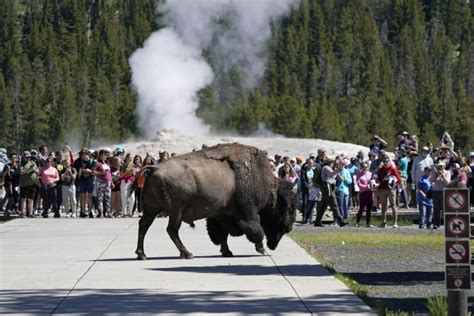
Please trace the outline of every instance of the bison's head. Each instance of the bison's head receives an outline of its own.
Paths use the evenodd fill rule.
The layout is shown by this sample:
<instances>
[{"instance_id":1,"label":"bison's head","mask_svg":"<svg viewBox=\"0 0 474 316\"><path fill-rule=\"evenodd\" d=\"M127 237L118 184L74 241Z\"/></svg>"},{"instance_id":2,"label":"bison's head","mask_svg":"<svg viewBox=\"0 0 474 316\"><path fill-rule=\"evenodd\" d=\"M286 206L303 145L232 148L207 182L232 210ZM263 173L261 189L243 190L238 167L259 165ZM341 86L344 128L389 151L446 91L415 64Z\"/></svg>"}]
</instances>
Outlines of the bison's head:
<instances>
[{"instance_id":1,"label":"bison's head","mask_svg":"<svg viewBox=\"0 0 474 316\"><path fill-rule=\"evenodd\" d=\"M264 229L267 240L267 245L271 250L275 250L280 240L285 233L289 233L292 229L293 224L295 220L298 201L296 189L294 188L293 184L278 179L278 187L276 196L276 200L270 212L266 212L261 216L263 229Z\"/></svg>"}]
</instances>

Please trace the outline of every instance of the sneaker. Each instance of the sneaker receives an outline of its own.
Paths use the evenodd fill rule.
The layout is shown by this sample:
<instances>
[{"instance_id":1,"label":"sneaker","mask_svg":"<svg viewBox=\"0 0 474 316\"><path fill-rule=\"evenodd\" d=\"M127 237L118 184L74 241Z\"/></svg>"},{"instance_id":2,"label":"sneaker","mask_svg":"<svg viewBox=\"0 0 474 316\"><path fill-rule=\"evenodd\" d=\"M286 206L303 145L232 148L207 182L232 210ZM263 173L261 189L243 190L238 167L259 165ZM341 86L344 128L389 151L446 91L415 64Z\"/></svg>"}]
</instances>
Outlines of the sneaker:
<instances>
[{"instance_id":1,"label":"sneaker","mask_svg":"<svg viewBox=\"0 0 474 316\"><path fill-rule=\"evenodd\" d=\"M426 227L423 225L419 225L419 229L424 229Z\"/></svg>"},{"instance_id":2,"label":"sneaker","mask_svg":"<svg viewBox=\"0 0 474 316\"><path fill-rule=\"evenodd\" d=\"M356 222L355 227L360 227L360 225L361 224L357 223Z\"/></svg>"},{"instance_id":3,"label":"sneaker","mask_svg":"<svg viewBox=\"0 0 474 316\"><path fill-rule=\"evenodd\" d=\"M69 217L74 218L76 217L75 213L71 213L71 216Z\"/></svg>"},{"instance_id":4,"label":"sneaker","mask_svg":"<svg viewBox=\"0 0 474 316\"><path fill-rule=\"evenodd\" d=\"M370 224L366 224L366 228L373 228L374 226Z\"/></svg>"},{"instance_id":5,"label":"sneaker","mask_svg":"<svg viewBox=\"0 0 474 316\"><path fill-rule=\"evenodd\" d=\"M394 228L399 228L398 224L394 224L393 227Z\"/></svg>"},{"instance_id":6,"label":"sneaker","mask_svg":"<svg viewBox=\"0 0 474 316\"><path fill-rule=\"evenodd\" d=\"M337 222L332 222L334 223L330 224L330 226L334 227L338 227L339 226Z\"/></svg>"},{"instance_id":7,"label":"sneaker","mask_svg":"<svg viewBox=\"0 0 474 316\"><path fill-rule=\"evenodd\" d=\"M72 213L67 213L66 216L66 218L70 218L72 215Z\"/></svg>"},{"instance_id":8,"label":"sneaker","mask_svg":"<svg viewBox=\"0 0 474 316\"><path fill-rule=\"evenodd\" d=\"M139 219L140 218L143 216L143 212L139 212L138 215ZM308 223L309 223L309 222L308 221Z\"/></svg>"},{"instance_id":9,"label":"sneaker","mask_svg":"<svg viewBox=\"0 0 474 316\"><path fill-rule=\"evenodd\" d=\"M385 228L386 227L386 223L381 223L379 226L379 228Z\"/></svg>"},{"instance_id":10,"label":"sneaker","mask_svg":"<svg viewBox=\"0 0 474 316\"><path fill-rule=\"evenodd\" d=\"M87 214L86 213L81 211L80 214L80 218L87 218Z\"/></svg>"},{"instance_id":11,"label":"sneaker","mask_svg":"<svg viewBox=\"0 0 474 316\"><path fill-rule=\"evenodd\" d=\"M350 223L347 221L342 221L339 226L342 227L346 226Z\"/></svg>"},{"instance_id":12,"label":"sneaker","mask_svg":"<svg viewBox=\"0 0 474 316\"><path fill-rule=\"evenodd\" d=\"M327 226L323 224L319 222L320 223L315 222L314 225L316 227L324 227Z\"/></svg>"},{"instance_id":13,"label":"sneaker","mask_svg":"<svg viewBox=\"0 0 474 316\"><path fill-rule=\"evenodd\" d=\"M433 225L432 229L438 229L439 227L440 226L434 225Z\"/></svg>"}]
</instances>

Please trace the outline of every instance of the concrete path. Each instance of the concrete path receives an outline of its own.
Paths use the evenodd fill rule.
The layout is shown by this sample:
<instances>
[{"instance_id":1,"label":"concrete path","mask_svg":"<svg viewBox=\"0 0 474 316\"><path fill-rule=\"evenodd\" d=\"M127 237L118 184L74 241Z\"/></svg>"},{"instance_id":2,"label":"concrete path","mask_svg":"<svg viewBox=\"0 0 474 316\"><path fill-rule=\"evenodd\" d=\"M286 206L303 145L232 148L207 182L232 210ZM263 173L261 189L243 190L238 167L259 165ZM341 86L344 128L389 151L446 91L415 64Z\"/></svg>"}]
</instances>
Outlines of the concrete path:
<instances>
[{"instance_id":1,"label":"concrete path","mask_svg":"<svg viewBox=\"0 0 474 316\"><path fill-rule=\"evenodd\" d=\"M137 236L138 219L52 219L19 219L0 225L0 314L149 314L172 315L192 314L261 315L336 315L341 314L364 315L372 314L372 310L290 239L285 236L276 251L269 256L263 256L255 252L253 245L243 237L229 239L229 245L235 256L231 258L221 258L218 248L210 242L205 227L205 221L197 221L195 230L183 224L180 232L183 242L196 258L192 260L180 259L177 251L166 233L166 219L157 219L150 229L145 242L145 250L149 261L136 261L134 253Z\"/></svg>"}]
</instances>

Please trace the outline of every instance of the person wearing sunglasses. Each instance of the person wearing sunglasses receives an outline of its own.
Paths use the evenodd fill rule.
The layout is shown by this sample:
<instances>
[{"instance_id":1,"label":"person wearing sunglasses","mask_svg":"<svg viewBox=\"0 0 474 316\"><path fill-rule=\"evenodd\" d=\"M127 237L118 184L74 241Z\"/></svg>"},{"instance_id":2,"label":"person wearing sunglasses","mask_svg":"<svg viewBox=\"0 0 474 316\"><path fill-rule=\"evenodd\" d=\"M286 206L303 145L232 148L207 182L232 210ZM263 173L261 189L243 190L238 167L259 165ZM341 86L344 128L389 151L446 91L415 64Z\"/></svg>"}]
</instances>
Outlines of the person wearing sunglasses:
<instances>
[{"instance_id":1,"label":"person wearing sunglasses","mask_svg":"<svg viewBox=\"0 0 474 316\"><path fill-rule=\"evenodd\" d=\"M381 167L377 170L377 177L378 187L376 191L376 194L382 206L382 222L380 226L382 228L386 227L387 217L387 209L388 203L391 205L393 217L393 227L398 229L397 216L397 209L395 201L395 191L398 183L401 183L401 178L395 165L391 162L389 157L385 154L382 159L382 163Z\"/></svg>"}]
</instances>

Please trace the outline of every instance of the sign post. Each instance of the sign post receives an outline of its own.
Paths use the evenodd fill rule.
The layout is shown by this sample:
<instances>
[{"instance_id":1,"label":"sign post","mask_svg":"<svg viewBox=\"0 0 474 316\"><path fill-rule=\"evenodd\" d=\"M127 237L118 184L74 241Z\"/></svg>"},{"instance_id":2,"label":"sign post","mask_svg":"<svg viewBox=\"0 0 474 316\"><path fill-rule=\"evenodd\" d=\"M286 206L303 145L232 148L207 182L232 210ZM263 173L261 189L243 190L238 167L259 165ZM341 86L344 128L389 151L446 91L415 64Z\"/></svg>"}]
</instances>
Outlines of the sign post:
<instances>
[{"instance_id":1,"label":"sign post","mask_svg":"<svg viewBox=\"0 0 474 316\"><path fill-rule=\"evenodd\" d=\"M463 316L467 315L468 306L467 301L467 290L471 289L471 274L470 225L470 215L469 211L470 203L469 189L446 188L443 193L443 197L445 232L445 244L446 272L445 277L448 294L448 316Z\"/></svg>"}]
</instances>

